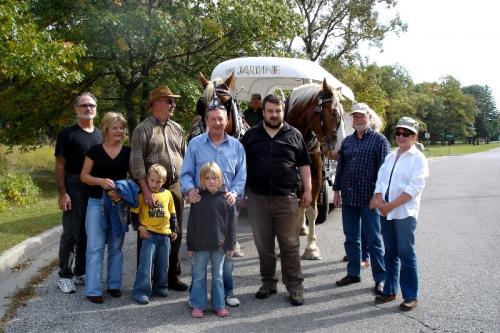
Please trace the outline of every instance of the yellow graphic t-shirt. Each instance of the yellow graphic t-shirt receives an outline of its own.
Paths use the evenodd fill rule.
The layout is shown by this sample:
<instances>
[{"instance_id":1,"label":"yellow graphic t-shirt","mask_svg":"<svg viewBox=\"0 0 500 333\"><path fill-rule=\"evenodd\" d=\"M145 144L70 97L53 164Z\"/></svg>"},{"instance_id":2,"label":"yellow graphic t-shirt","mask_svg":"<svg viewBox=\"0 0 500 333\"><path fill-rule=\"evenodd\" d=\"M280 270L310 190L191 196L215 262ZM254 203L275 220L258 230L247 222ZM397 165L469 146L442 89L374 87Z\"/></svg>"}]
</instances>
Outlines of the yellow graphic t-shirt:
<instances>
[{"instance_id":1,"label":"yellow graphic t-shirt","mask_svg":"<svg viewBox=\"0 0 500 333\"><path fill-rule=\"evenodd\" d=\"M144 201L142 193L139 194L139 204L137 208L131 208L130 211L134 213L138 214L140 223L149 231L160 234L171 235L170 222L169 223L171 214L175 213L175 208L172 193L167 190L163 190L162 192L154 193L155 200L155 204L153 208L149 208L147 204Z\"/></svg>"}]
</instances>

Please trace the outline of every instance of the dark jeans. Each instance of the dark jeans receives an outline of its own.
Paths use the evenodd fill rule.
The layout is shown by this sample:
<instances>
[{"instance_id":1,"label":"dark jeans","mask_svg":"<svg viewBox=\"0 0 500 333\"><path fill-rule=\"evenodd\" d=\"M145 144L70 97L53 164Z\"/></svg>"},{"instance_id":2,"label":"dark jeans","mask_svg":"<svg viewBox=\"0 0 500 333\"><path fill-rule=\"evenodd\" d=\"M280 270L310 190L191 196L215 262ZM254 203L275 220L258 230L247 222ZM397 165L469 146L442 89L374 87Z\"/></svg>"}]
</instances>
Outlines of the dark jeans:
<instances>
[{"instance_id":1,"label":"dark jeans","mask_svg":"<svg viewBox=\"0 0 500 333\"><path fill-rule=\"evenodd\" d=\"M300 228L298 220L298 204L296 195L284 196L265 196L256 194L248 190L247 208L255 242L259 254L260 266L260 272L263 286L270 288L275 289L277 284L276 271L276 267L277 257L275 251L275 239L277 239L280 248L281 258L281 266L283 281L289 292L297 291L300 292L303 290L303 277L301 269L300 254L300 242L299 238Z\"/></svg>"},{"instance_id":2,"label":"dark jeans","mask_svg":"<svg viewBox=\"0 0 500 333\"><path fill-rule=\"evenodd\" d=\"M183 229L182 230L183 217L184 203L182 195L180 189L180 185L178 181L167 188L172 194L174 201L178 226L177 231L177 238L175 241L171 241L171 251L169 259L168 272L168 277L169 281L175 281L181 273L181 263L179 251L181 246ZM142 240L138 232L137 235L137 265L139 265L140 250L141 248Z\"/></svg>"},{"instance_id":3,"label":"dark jeans","mask_svg":"<svg viewBox=\"0 0 500 333\"><path fill-rule=\"evenodd\" d=\"M366 242L371 261L372 275L375 282L383 282L385 278L384 251L381 232L380 219L379 215L376 210L365 207L342 206L342 216L343 228L346 239L344 245L347 257L348 257L347 274L354 277L360 277L362 252L361 245L361 229L366 237Z\"/></svg>"},{"instance_id":4,"label":"dark jeans","mask_svg":"<svg viewBox=\"0 0 500 333\"><path fill-rule=\"evenodd\" d=\"M59 252L59 277L64 278L71 278L75 275L79 276L85 274L86 256L85 257L87 240L85 229L85 222L86 212L89 194L89 187L80 181L80 175L76 174L68 174L65 178L65 182L66 190L71 200L72 209L63 213L62 222L63 229L60 241ZM74 270L72 268L74 262Z\"/></svg>"}]
</instances>

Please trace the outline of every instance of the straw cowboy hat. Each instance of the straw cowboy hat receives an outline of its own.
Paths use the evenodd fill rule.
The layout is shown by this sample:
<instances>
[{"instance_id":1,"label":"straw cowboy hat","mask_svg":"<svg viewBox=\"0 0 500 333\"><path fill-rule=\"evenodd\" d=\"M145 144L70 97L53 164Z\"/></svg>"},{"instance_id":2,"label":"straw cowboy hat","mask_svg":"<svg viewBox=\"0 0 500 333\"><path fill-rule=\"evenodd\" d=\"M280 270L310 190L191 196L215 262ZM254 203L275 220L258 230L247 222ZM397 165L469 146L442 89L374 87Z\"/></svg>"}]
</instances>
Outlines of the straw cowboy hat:
<instances>
[{"instance_id":1,"label":"straw cowboy hat","mask_svg":"<svg viewBox=\"0 0 500 333\"><path fill-rule=\"evenodd\" d=\"M150 92L148 106L149 107L157 100L161 98L168 97L173 97L177 98L182 96L173 94L168 86L164 85L165 86L160 86Z\"/></svg>"}]
</instances>

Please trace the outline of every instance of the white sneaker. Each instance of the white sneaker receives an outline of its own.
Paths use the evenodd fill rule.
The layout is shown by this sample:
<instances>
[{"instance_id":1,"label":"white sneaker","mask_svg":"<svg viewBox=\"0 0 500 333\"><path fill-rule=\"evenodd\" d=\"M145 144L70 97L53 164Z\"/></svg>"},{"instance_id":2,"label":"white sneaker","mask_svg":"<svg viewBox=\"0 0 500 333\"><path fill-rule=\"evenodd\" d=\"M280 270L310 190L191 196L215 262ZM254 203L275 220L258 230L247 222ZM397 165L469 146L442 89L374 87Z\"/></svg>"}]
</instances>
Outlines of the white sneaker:
<instances>
[{"instance_id":1,"label":"white sneaker","mask_svg":"<svg viewBox=\"0 0 500 333\"><path fill-rule=\"evenodd\" d=\"M228 296L225 298L225 302L228 306L235 307L236 307L240 305L240 303L239 299L234 296Z\"/></svg>"},{"instance_id":2,"label":"white sneaker","mask_svg":"<svg viewBox=\"0 0 500 333\"><path fill-rule=\"evenodd\" d=\"M85 285L85 275L77 276L75 275L72 280L75 285Z\"/></svg>"},{"instance_id":3,"label":"white sneaker","mask_svg":"<svg viewBox=\"0 0 500 333\"><path fill-rule=\"evenodd\" d=\"M63 293L67 294L76 292L76 288L72 280L73 279L65 278L59 278L57 283L58 287Z\"/></svg>"},{"instance_id":4,"label":"white sneaker","mask_svg":"<svg viewBox=\"0 0 500 333\"><path fill-rule=\"evenodd\" d=\"M239 243L237 242L236 241L235 247L233 253L233 257L244 257L244 255L243 251L242 251Z\"/></svg>"}]
</instances>

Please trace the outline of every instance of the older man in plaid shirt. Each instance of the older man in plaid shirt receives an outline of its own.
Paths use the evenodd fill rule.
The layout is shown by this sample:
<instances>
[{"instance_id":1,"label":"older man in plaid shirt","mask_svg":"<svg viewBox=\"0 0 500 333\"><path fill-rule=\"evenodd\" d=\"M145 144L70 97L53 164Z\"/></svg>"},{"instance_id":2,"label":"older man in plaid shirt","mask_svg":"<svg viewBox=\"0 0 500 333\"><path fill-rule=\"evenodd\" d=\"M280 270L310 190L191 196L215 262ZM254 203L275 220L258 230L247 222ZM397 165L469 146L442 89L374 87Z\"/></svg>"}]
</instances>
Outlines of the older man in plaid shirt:
<instances>
[{"instance_id":1,"label":"older man in plaid shirt","mask_svg":"<svg viewBox=\"0 0 500 333\"><path fill-rule=\"evenodd\" d=\"M184 201L181 193L178 178L186 148L186 143L183 129L179 124L170 119L175 109L175 98L181 97L172 93L168 86L161 86L150 92L148 107L152 115L143 121L135 128L132 135L131 146L130 171L132 177L139 183L145 202L150 208L154 207L155 202L153 194L146 181L146 173L150 166L157 163L165 167L167 171L167 179L163 187L171 191L174 201L178 225L177 229L178 237L172 241L171 252L169 259L168 288L179 291L186 291L189 287L177 277L181 274L181 266L179 253L182 237L182 228ZM140 251L141 239L138 235L138 256Z\"/></svg>"},{"instance_id":2,"label":"older man in plaid shirt","mask_svg":"<svg viewBox=\"0 0 500 333\"><path fill-rule=\"evenodd\" d=\"M334 203L339 208L342 201L342 212L343 228L346 239L344 246L348 258L347 275L336 282L337 286L344 286L360 282L361 258L361 228L366 238L371 261L372 273L375 284L375 293L379 294L383 292L383 286L385 279L384 251L382 244L380 217L376 209L369 209L369 202L374 192L378 171L389 151L389 143L383 135L370 128L370 108L365 103L357 103L352 111L354 133L346 138L341 145L335 179L333 187L334 191Z\"/></svg>"}]
</instances>

